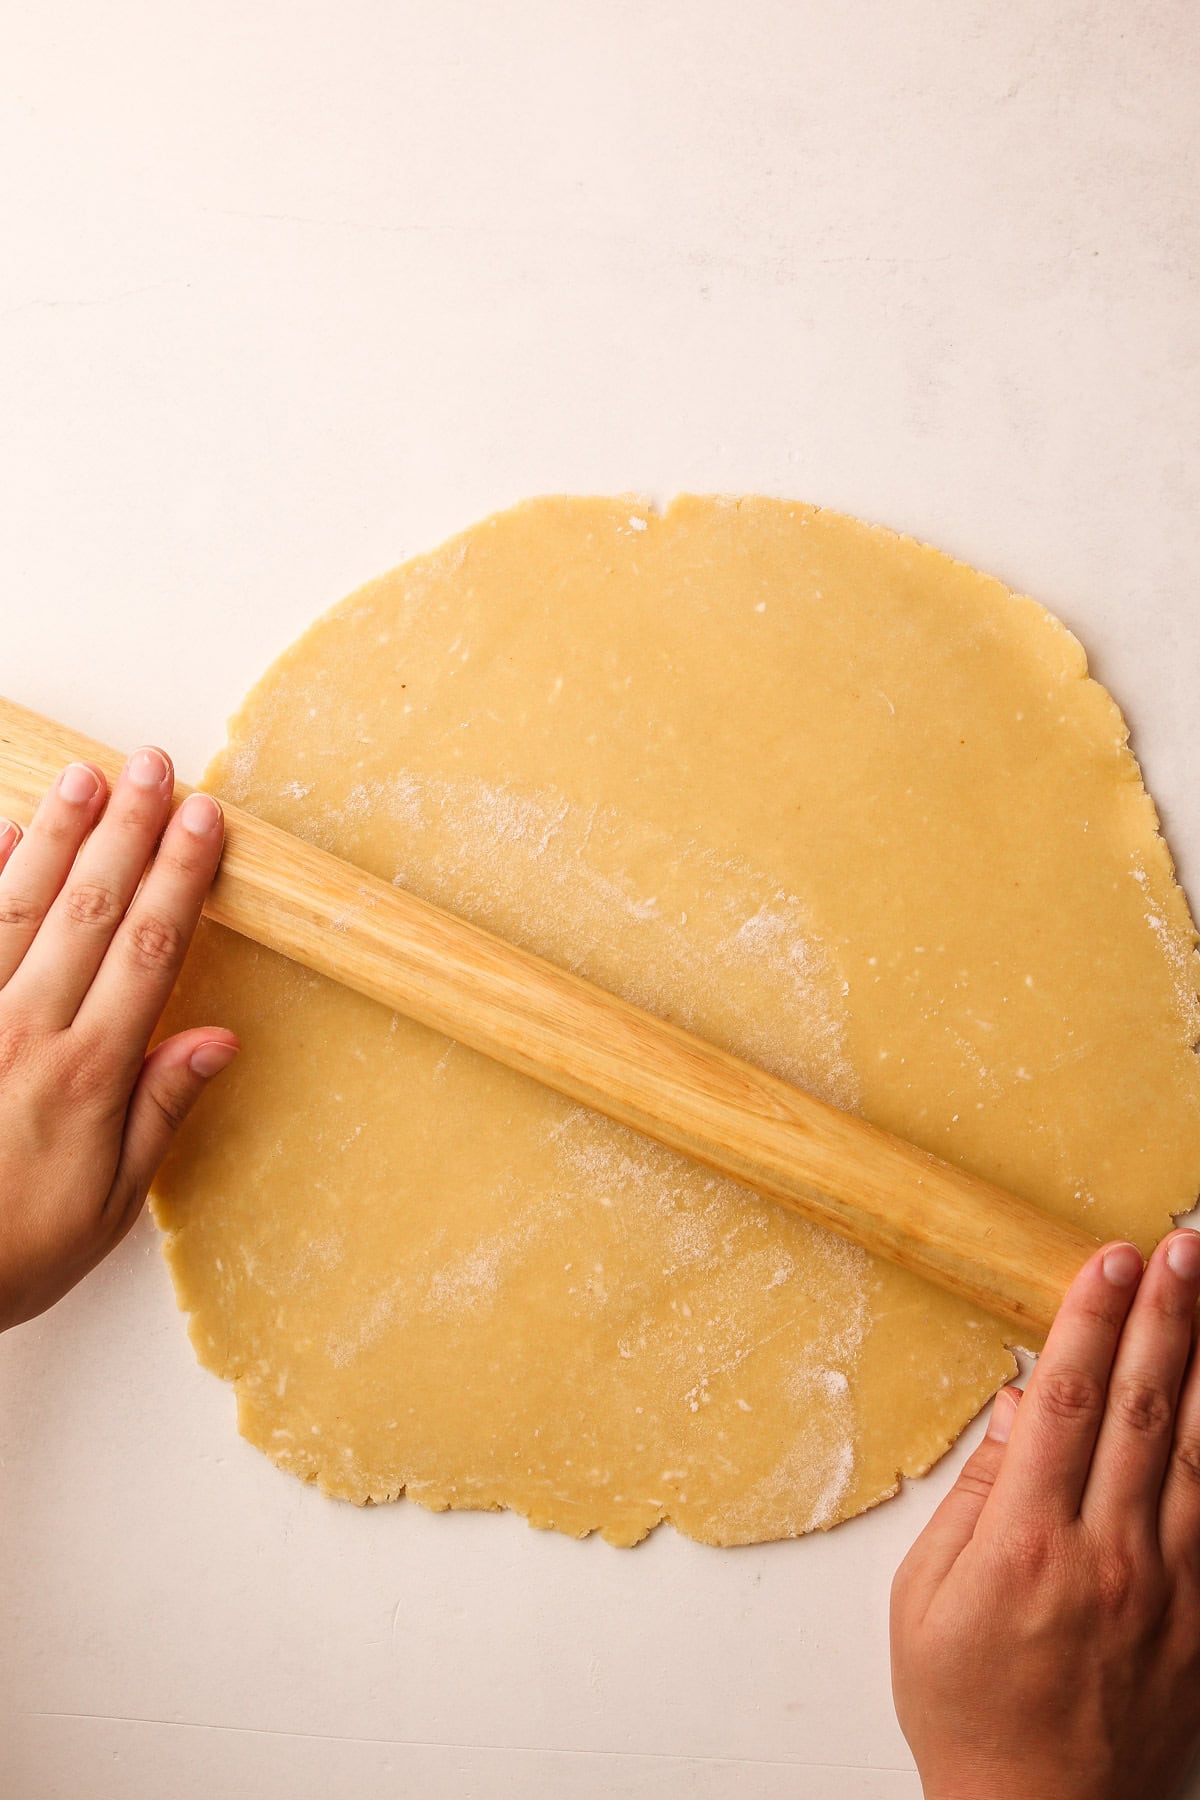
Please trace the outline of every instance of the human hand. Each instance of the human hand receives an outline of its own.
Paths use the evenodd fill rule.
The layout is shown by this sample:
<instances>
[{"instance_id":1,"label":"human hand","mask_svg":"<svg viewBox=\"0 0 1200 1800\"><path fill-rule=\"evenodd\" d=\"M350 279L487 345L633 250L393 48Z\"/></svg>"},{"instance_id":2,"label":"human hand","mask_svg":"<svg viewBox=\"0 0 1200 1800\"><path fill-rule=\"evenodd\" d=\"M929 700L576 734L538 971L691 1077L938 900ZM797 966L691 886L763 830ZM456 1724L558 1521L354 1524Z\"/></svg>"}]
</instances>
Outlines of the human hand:
<instances>
[{"instance_id":1,"label":"human hand","mask_svg":"<svg viewBox=\"0 0 1200 1800\"><path fill-rule=\"evenodd\" d=\"M1200 1737L1200 1370L1192 1350L1194 1313L1200 1289L1200 1234L1177 1230L1158 1247L1143 1273L1141 1256L1132 1245L1109 1245L1088 1261L1064 1300L1023 1400L1010 1389L997 1396L987 1436L900 1567L892 1592L892 1663L895 1706L930 1800L1160 1800L1177 1793Z\"/></svg>"},{"instance_id":2,"label":"human hand","mask_svg":"<svg viewBox=\"0 0 1200 1800\"><path fill-rule=\"evenodd\" d=\"M219 805L207 795L190 796L167 825L174 780L168 759L152 748L131 757L106 808L107 783L93 765L72 764L43 800L26 834L0 821L0 1330L27 1319L53 1304L113 1247L133 1223L171 1138L208 1080L231 1061L239 1046L231 1031L192 1029L162 1042L147 1056L147 1046L184 958L220 857L224 827Z\"/></svg>"}]
</instances>

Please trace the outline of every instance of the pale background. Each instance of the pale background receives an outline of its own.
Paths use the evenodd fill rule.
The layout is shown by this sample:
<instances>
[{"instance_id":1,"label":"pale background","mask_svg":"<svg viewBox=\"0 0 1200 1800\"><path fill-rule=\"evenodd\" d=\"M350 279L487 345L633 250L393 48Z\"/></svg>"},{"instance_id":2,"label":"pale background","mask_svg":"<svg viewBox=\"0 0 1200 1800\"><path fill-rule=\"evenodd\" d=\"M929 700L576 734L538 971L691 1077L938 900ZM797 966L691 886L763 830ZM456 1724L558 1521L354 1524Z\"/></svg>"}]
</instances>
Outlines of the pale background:
<instances>
[{"instance_id":1,"label":"pale background","mask_svg":"<svg viewBox=\"0 0 1200 1800\"><path fill-rule=\"evenodd\" d=\"M825 503L919 534L1040 597L1074 627L1124 708L1194 901L1200 884L1200 830L1192 794L1200 573L1200 246L1200 30L1191 0L674 0L268 0L7 0L0 37L0 690L114 743L161 740L194 777L246 687L315 614L359 582L494 508L540 490L763 490ZM951 1477L957 1458L883 1510L824 1539L721 1554L661 1532L634 1554L531 1532L519 1519L346 1509L283 1477L234 1435L232 1394L194 1365L150 1228L145 1223L115 1259L51 1315L0 1343L0 1790L13 1800L531 1796L552 1800L913 1800L919 1788L889 1703L885 1627L889 1574Z\"/></svg>"}]
</instances>

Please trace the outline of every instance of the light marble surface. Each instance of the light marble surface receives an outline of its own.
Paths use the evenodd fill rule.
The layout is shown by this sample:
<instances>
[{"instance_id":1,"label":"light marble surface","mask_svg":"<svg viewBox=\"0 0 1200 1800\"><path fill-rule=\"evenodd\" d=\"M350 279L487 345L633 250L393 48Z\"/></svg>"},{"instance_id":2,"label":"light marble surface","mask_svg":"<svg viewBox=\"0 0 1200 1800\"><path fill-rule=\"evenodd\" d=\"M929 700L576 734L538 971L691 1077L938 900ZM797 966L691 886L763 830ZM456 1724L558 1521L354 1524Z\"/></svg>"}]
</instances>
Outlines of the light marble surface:
<instances>
[{"instance_id":1,"label":"light marble surface","mask_svg":"<svg viewBox=\"0 0 1200 1800\"><path fill-rule=\"evenodd\" d=\"M41 2L7 9L0 86L0 689L118 744L158 739L195 775L245 688L318 611L359 582L495 507L539 490L765 490L816 500L917 533L1034 593L1073 625L1123 706L1194 900L1200 888L1200 827L1193 792L1200 552L1197 23L1190 1L1040 0L555 1L309 0ZM957 1457L888 1507L823 1539L738 1552L708 1552L662 1531L634 1554L533 1533L516 1519L341 1508L281 1476L234 1435L231 1394L194 1365L149 1226L51 1315L0 1343L0 1789L16 1800L351 1796L910 1800L920 1791L888 1699L885 1621L890 1571L952 1477Z\"/></svg>"}]
</instances>

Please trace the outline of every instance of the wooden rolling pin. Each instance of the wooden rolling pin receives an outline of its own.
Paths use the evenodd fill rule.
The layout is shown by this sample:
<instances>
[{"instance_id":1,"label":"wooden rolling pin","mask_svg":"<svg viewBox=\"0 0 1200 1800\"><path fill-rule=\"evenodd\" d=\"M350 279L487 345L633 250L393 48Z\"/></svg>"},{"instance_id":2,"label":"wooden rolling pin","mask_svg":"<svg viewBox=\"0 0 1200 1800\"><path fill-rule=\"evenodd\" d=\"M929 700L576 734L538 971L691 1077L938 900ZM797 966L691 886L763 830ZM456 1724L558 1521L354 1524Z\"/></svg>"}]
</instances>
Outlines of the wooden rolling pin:
<instances>
[{"instance_id":1,"label":"wooden rolling pin","mask_svg":"<svg viewBox=\"0 0 1200 1800\"><path fill-rule=\"evenodd\" d=\"M1039 1344L1072 1277L1096 1246L1096 1239L1019 1199L408 893L228 805L224 857L205 909L207 917L456 1039L972 1301L1011 1325L1024 1344ZM89 760L114 781L124 761L117 752L0 698L0 810L25 825L42 795L68 761ZM176 784L176 805L192 790Z\"/></svg>"}]
</instances>

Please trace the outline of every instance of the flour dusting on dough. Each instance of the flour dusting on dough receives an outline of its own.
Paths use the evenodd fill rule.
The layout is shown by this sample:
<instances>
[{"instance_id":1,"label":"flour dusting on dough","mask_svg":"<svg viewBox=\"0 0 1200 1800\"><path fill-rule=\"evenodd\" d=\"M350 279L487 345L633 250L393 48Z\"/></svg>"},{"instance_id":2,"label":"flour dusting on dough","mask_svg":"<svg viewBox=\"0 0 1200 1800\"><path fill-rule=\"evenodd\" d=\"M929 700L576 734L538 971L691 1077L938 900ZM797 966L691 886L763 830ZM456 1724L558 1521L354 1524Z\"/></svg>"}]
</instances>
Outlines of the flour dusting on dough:
<instances>
[{"instance_id":1,"label":"flour dusting on dough","mask_svg":"<svg viewBox=\"0 0 1200 1800\"><path fill-rule=\"evenodd\" d=\"M386 1333L396 1317L398 1301L406 1285L403 1276L369 1299L360 1302L351 1326L330 1334L326 1341L326 1353L335 1367L346 1368Z\"/></svg>"},{"instance_id":2,"label":"flour dusting on dough","mask_svg":"<svg viewBox=\"0 0 1200 1800\"><path fill-rule=\"evenodd\" d=\"M507 785L424 776L402 769L382 783L354 785L341 803L320 813L319 829L332 843L356 820L392 821L407 850L393 878L399 884L616 990L652 1011L669 1002L673 1017L691 1030L713 1030L707 1010L715 990L725 996L734 1016L722 1039L749 1059L847 1109L858 1103L857 1083L844 1044L844 990L800 900L743 862L668 836L597 805L580 816L561 795L522 793ZM646 931L653 932L653 988L628 975L640 960L622 956L623 944ZM656 890L648 893L633 872L612 873L623 848L630 863L653 872ZM666 889L687 894L690 907L671 906Z\"/></svg>"},{"instance_id":3,"label":"flour dusting on dough","mask_svg":"<svg viewBox=\"0 0 1200 1800\"><path fill-rule=\"evenodd\" d=\"M663 1243L662 1279L674 1288L684 1309L692 1287L701 1283L706 1297L702 1328L690 1311L681 1314L678 1336L666 1335L631 1304L617 1348L622 1361L652 1361L655 1387L670 1403L693 1415L706 1408L752 1410L739 1391L739 1374L752 1357L786 1357L782 1393L793 1419L780 1430L778 1456L734 1506L722 1508L719 1525L726 1541L750 1540L757 1522L769 1517L773 1535L791 1536L832 1523L855 1468L856 1425L852 1389L868 1319L866 1280L871 1260L862 1249L797 1221L791 1221L801 1258L761 1241L771 1211L726 1177L704 1175L670 1152L576 1107L554 1133L563 1166L596 1196L609 1199L634 1230L645 1214L645 1240ZM807 1327L799 1347L794 1313L775 1331L762 1334L749 1322L760 1318L755 1298L784 1288L779 1301L799 1309Z\"/></svg>"},{"instance_id":4,"label":"flour dusting on dough","mask_svg":"<svg viewBox=\"0 0 1200 1800\"><path fill-rule=\"evenodd\" d=\"M1179 895L1173 890L1164 898L1151 898L1150 878L1145 867L1136 862L1128 873L1138 884L1145 900L1144 919L1160 945L1164 963L1174 981L1175 997L1182 1031L1190 1044L1195 1045L1200 1037L1200 995L1197 972L1197 948L1194 935L1177 921L1173 925L1165 914L1166 906L1177 907Z\"/></svg>"}]
</instances>

